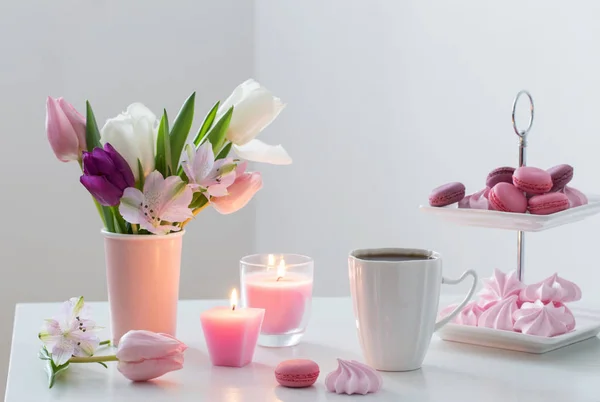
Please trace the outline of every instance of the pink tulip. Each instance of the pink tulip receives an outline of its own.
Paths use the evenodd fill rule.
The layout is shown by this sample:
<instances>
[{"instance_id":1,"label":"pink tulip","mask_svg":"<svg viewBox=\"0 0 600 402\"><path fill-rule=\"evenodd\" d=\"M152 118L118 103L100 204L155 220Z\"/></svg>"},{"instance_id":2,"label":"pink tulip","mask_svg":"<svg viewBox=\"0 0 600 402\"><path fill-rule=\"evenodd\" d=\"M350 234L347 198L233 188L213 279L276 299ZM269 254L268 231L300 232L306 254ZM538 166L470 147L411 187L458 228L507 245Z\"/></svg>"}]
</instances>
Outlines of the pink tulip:
<instances>
[{"instance_id":1,"label":"pink tulip","mask_svg":"<svg viewBox=\"0 0 600 402\"><path fill-rule=\"evenodd\" d=\"M245 162L238 166L236 173L236 178L234 183L227 188L228 195L221 197L211 197L211 202L216 210L222 214L229 214L237 211L245 206L262 187L262 178L260 172L245 172L245 170L247 163Z\"/></svg>"},{"instance_id":2,"label":"pink tulip","mask_svg":"<svg viewBox=\"0 0 600 402\"><path fill-rule=\"evenodd\" d=\"M134 330L126 333L120 340L118 349L116 356L119 361L117 368L125 377L133 381L147 381L161 376L171 371L180 370L183 366L184 359L183 352L187 349L186 345L170 335L142 330Z\"/></svg>"},{"instance_id":3,"label":"pink tulip","mask_svg":"<svg viewBox=\"0 0 600 402\"><path fill-rule=\"evenodd\" d=\"M85 118L70 104L62 98L54 99L48 96L46 104L46 129L49 142L57 158L64 162L81 159L82 151L86 149L86 140L85 138L86 126Z\"/></svg>"}]
</instances>

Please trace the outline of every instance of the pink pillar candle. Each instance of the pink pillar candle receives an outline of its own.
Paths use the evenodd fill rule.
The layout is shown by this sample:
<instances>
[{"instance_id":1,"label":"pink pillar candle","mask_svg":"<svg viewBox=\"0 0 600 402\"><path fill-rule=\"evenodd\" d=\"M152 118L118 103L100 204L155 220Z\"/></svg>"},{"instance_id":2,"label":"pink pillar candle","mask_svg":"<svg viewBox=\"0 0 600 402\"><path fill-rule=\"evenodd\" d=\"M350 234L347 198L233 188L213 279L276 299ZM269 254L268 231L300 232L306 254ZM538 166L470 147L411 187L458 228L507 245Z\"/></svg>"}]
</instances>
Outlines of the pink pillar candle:
<instances>
[{"instance_id":1,"label":"pink pillar candle","mask_svg":"<svg viewBox=\"0 0 600 402\"><path fill-rule=\"evenodd\" d=\"M252 361L265 311L257 308L246 308L216 307L202 313L200 318L210 357L212 364L216 366L243 367Z\"/></svg>"},{"instance_id":2,"label":"pink pillar candle","mask_svg":"<svg viewBox=\"0 0 600 402\"><path fill-rule=\"evenodd\" d=\"M313 283L312 278L305 275L288 272L282 278L272 271L258 272L245 275L243 282L245 293L246 306L264 309L265 314L261 332L265 334L283 334L303 327L302 322L308 305L311 301L312 287Z\"/></svg>"}]
</instances>

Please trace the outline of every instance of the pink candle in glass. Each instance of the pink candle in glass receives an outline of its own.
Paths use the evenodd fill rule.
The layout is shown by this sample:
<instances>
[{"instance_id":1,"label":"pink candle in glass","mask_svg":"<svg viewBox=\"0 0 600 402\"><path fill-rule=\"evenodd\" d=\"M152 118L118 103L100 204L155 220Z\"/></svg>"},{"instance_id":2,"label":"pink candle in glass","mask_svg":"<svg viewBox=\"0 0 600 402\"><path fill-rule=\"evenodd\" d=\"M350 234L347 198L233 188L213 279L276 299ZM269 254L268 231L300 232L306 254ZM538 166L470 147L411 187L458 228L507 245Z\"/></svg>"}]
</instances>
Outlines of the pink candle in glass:
<instances>
[{"instance_id":1,"label":"pink candle in glass","mask_svg":"<svg viewBox=\"0 0 600 402\"><path fill-rule=\"evenodd\" d=\"M298 273L286 272L284 260L277 269L252 273L245 275L243 284L245 292L246 305L266 310L261 330L262 334L282 334L302 327L302 321L306 317L305 312L311 300L313 282L311 277Z\"/></svg>"},{"instance_id":2,"label":"pink candle in glass","mask_svg":"<svg viewBox=\"0 0 600 402\"><path fill-rule=\"evenodd\" d=\"M231 307L217 307L203 312L200 318L210 358L213 365L218 366L243 367L252 361L265 311L259 308L237 308L237 293L234 288L231 297Z\"/></svg>"}]
</instances>

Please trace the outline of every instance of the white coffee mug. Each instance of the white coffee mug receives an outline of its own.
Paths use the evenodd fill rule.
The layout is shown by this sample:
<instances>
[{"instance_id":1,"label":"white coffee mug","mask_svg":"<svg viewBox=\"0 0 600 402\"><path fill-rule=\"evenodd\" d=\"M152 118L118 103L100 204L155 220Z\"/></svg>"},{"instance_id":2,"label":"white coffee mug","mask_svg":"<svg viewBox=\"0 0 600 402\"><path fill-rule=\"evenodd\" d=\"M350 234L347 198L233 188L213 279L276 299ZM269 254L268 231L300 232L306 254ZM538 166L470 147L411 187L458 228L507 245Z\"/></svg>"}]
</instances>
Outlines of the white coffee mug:
<instances>
[{"instance_id":1,"label":"white coffee mug","mask_svg":"<svg viewBox=\"0 0 600 402\"><path fill-rule=\"evenodd\" d=\"M408 371L420 368L427 352L433 333L454 318L471 299L477 284L477 274L472 270L467 270L456 280L444 278L442 274L442 260L440 255L433 251L417 249L383 248L356 250L349 255L349 273L351 292L359 339L366 362L374 368L383 371ZM473 277L473 285L464 300L446 317L436 322L441 284L459 284L469 275Z\"/></svg>"}]
</instances>

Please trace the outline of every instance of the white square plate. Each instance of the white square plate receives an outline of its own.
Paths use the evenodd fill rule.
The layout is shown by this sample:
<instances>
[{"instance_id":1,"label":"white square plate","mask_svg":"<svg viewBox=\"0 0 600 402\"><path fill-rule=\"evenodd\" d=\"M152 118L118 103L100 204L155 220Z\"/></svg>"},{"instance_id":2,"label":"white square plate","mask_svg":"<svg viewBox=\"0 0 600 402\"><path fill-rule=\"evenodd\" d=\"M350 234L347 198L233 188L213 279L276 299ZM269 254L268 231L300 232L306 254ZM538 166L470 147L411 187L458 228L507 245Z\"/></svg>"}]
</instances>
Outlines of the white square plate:
<instances>
[{"instance_id":1,"label":"white square plate","mask_svg":"<svg viewBox=\"0 0 600 402\"><path fill-rule=\"evenodd\" d=\"M443 340L489 347L537 354L541 354L585 340L598 335L600 331L600 312L595 310L571 308L576 320L576 329L568 333L553 337L543 337L523 334L521 333L455 324L448 324L437 331L437 335Z\"/></svg>"},{"instance_id":2,"label":"white square plate","mask_svg":"<svg viewBox=\"0 0 600 402\"><path fill-rule=\"evenodd\" d=\"M536 232L546 230L566 224L582 220L590 216L600 213L600 195L588 195L588 204L549 215L540 215L512 213L489 210L458 208L456 204L446 207L434 207L421 205L420 209L424 212L438 216L447 221L462 225L483 227L531 232Z\"/></svg>"}]
</instances>

